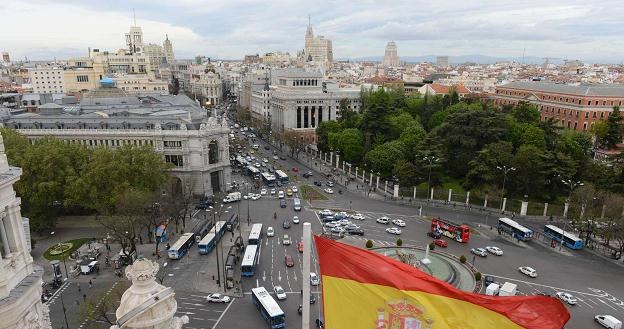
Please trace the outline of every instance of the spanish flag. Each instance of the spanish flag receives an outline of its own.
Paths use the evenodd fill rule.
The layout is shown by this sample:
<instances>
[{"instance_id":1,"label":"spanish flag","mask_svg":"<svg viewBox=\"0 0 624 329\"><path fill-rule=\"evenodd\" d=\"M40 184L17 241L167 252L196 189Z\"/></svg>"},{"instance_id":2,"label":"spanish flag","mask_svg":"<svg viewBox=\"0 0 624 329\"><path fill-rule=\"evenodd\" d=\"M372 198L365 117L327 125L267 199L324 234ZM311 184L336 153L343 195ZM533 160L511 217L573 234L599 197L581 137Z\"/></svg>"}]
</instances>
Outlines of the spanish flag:
<instances>
[{"instance_id":1,"label":"spanish flag","mask_svg":"<svg viewBox=\"0 0 624 329\"><path fill-rule=\"evenodd\" d=\"M376 253L317 236L314 236L319 259L322 282L325 328L330 329L519 329L562 329L570 317L568 310L558 299L544 296L517 296L507 297L489 296L462 291L411 266Z\"/></svg>"}]
</instances>

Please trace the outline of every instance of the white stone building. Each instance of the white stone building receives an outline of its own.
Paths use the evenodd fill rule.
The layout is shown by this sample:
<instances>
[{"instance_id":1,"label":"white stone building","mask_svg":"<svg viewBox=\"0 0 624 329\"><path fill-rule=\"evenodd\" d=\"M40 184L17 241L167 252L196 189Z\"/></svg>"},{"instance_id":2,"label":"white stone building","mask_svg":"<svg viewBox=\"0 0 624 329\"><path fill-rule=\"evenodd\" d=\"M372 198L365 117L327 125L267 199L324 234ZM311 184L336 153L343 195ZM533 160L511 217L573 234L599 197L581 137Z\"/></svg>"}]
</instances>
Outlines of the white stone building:
<instances>
[{"instance_id":1,"label":"white stone building","mask_svg":"<svg viewBox=\"0 0 624 329\"><path fill-rule=\"evenodd\" d=\"M398 67L400 64L397 49L396 43L394 41L390 41L386 46L382 65L386 67Z\"/></svg>"},{"instance_id":2,"label":"white stone building","mask_svg":"<svg viewBox=\"0 0 624 329\"><path fill-rule=\"evenodd\" d=\"M43 269L33 264L33 259L30 254L30 234L28 223L28 219L21 216L20 208L21 200L16 195L13 186L19 179L22 172L20 168L10 167L5 154L3 140L0 135L0 257L0 329L51 329L48 307L41 302Z\"/></svg>"},{"instance_id":3,"label":"white stone building","mask_svg":"<svg viewBox=\"0 0 624 329\"><path fill-rule=\"evenodd\" d=\"M31 80L34 93L62 93L66 92L64 80L64 71L62 67L58 66L47 66L38 66L29 70L30 80Z\"/></svg>"},{"instance_id":4,"label":"white stone building","mask_svg":"<svg viewBox=\"0 0 624 329\"><path fill-rule=\"evenodd\" d=\"M127 92L136 94L137 93L168 93L168 81L157 79L154 74L150 73L148 74L118 74L109 76L115 83L118 88Z\"/></svg>"}]
</instances>

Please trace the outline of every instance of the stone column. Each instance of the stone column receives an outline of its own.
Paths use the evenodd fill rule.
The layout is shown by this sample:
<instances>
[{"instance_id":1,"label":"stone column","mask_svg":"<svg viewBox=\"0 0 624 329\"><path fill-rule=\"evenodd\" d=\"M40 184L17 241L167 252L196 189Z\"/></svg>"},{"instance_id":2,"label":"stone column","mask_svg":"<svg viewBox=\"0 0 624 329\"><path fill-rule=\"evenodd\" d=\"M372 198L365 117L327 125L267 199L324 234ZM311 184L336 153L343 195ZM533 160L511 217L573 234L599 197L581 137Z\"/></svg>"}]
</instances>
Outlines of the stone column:
<instances>
[{"instance_id":1,"label":"stone column","mask_svg":"<svg viewBox=\"0 0 624 329\"><path fill-rule=\"evenodd\" d=\"M380 176L377 176L376 181L376 188L379 189Z\"/></svg>"},{"instance_id":2,"label":"stone column","mask_svg":"<svg viewBox=\"0 0 624 329\"><path fill-rule=\"evenodd\" d=\"M501 206L502 211L505 211L506 207L507 198L503 198L502 208Z\"/></svg>"},{"instance_id":3,"label":"stone column","mask_svg":"<svg viewBox=\"0 0 624 329\"><path fill-rule=\"evenodd\" d=\"M430 200L433 200L434 198L434 189L435 188L431 187L430 192Z\"/></svg>"},{"instance_id":4,"label":"stone column","mask_svg":"<svg viewBox=\"0 0 624 329\"><path fill-rule=\"evenodd\" d=\"M467 205L469 204L470 196L470 191L467 191L465 204Z\"/></svg>"},{"instance_id":5,"label":"stone column","mask_svg":"<svg viewBox=\"0 0 624 329\"><path fill-rule=\"evenodd\" d=\"M2 242L3 249L2 252L3 256L8 256L11 252L9 246L8 239L5 226L4 223L4 218L5 214L3 213L0 217L0 238Z\"/></svg>"},{"instance_id":6,"label":"stone column","mask_svg":"<svg viewBox=\"0 0 624 329\"><path fill-rule=\"evenodd\" d=\"M488 196L486 195L484 200L484 204L483 207L486 208L487 208L488 200Z\"/></svg>"},{"instance_id":7,"label":"stone column","mask_svg":"<svg viewBox=\"0 0 624 329\"><path fill-rule=\"evenodd\" d=\"M417 199L416 198L416 188L414 185L413 192L413 200Z\"/></svg>"},{"instance_id":8,"label":"stone column","mask_svg":"<svg viewBox=\"0 0 624 329\"><path fill-rule=\"evenodd\" d=\"M338 169L339 169L339 161L340 157L339 159L339 154L336 154L336 159L335 168Z\"/></svg>"},{"instance_id":9,"label":"stone column","mask_svg":"<svg viewBox=\"0 0 624 329\"><path fill-rule=\"evenodd\" d=\"M388 182L386 179L384 189L384 193L388 192L387 191L387 188ZM372 185L372 182L371 183Z\"/></svg>"},{"instance_id":10,"label":"stone column","mask_svg":"<svg viewBox=\"0 0 624 329\"><path fill-rule=\"evenodd\" d=\"M520 215L525 216L526 216L528 208L528 201L522 201L520 213Z\"/></svg>"},{"instance_id":11,"label":"stone column","mask_svg":"<svg viewBox=\"0 0 624 329\"><path fill-rule=\"evenodd\" d=\"M330 152L330 157L329 162L330 168L333 165L334 153L333 151Z\"/></svg>"},{"instance_id":12,"label":"stone column","mask_svg":"<svg viewBox=\"0 0 624 329\"><path fill-rule=\"evenodd\" d=\"M603 204L602 208L601 215L600 219L604 219L605 214L606 210L606 204Z\"/></svg>"},{"instance_id":13,"label":"stone column","mask_svg":"<svg viewBox=\"0 0 624 329\"><path fill-rule=\"evenodd\" d=\"M351 174L352 165L347 166L349 167L348 172L349 177Z\"/></svg>"},{"instance_id":14,"label":"stone column","mask_svg":"<svg viewBox=\"0 0 624 329\"><path fill-rule=\"evenodd\" d=\"M449 189L448 194L448 202L450 203L452 200L452 189Z\"/></svg>"},{"instance_id":15,"label":"stone column","mask_svg":"<svg viewBox=\"0 0 624 329\"><path fill-rule=\"evenodd\" d=\"M546 217L547 215L548 207L548 203L544 203L543 217Z\"/></svg>"},{"instance_id":16,"label":"stone column","mask_svg":"<svg viewBox=\"0 0 624 329\"><path fill-rule=\"evenodd\" d=\"M365 170L363 170L362 175L362 179L363 183L366 183L365 178Z\"/></svg>"},{"instance_id":17,"label":"stone column","mask_svg":"<svg viewBox=\"0 0 624 329\"><path fill-rule=\"evenodd\" d=\"M355 173L355 175L356 181L358 177L358 173L359 167L356 166Z\"/></svg>"},{"instance_id":18,"label":"stone column","mask_svg":"<svg viewBox=\"0 0 624 329\"><path fill-rule=\"evenodd\" d=\"M569 204L567 201L564 205L564 209L563 216L565 218L567 218L567 216L569 208Z\"/></svg>"},{"instance_id":19,"label":"stone column","mask_svg":"<svg viewBox=\"0 0 624 329\"><path fill-rule=\"evenodd\" d=\"M372 186L373 184L373 173L372 171L370 172L369 185Z\"/></svg>"}]
</instances>

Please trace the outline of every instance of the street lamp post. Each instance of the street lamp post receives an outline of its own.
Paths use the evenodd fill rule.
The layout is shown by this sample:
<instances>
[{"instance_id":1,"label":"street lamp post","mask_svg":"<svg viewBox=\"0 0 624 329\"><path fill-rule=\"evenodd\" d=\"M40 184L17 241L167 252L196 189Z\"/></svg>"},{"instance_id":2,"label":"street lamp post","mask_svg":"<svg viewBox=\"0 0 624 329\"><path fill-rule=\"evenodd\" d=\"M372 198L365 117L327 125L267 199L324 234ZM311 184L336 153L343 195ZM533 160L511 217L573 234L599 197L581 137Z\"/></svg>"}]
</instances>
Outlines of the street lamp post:
<instances>
[{"instance_id":1,"label":"street lamp post","mask_svg":"<svg viewBox=\"0 0 624 329\"><path fill-rule=\"evenodd\" d=\"M575 181L571 179L561 179L562 183L569 187L569 194L567 200L568 204L570 203L573 190L578 187L583 185L585 184L580 181ZM567 221L564 218L564 223L561 236L560 246L559 250L561 251L562 249ZM567 212L566 214L566 219L567 219Z\"/></svg>"},{"instance_id":2,"label":"street lamp post","mask_svg":"<svg viewBox=\"0 0 624 329\"><path fill-rule=\"evenodd\" d=\"M496 168L499 170L503 171L504 177L502 188L502 192L501 207L502 209L502 204L503 204L502 200L504 200L505 196L505 191L506 177L509 171L515 171L516 169L515 167L507 166L508 165L504 165L502 166L497 166Z\"/></svg>"},{"instance_id":3,"label":"street lamp post","mask_svg":"<svg viewBox=\"0 0 624 329\"><path fill-rule=\"evenodd\" d=\"M247 223L249 227L250 225L250 201L251 201L248 197L247 202ZM249 184L250 183L246 182L247 194L249 194L248 190L249 186Z\"/></svg>"},{"instance_id":4,"label":"street lamp post","mask_svg":"<svg viewBox=\"0 0 624 329\"><path fill-rule=\"evenodd\" d=\"M439 159L438 157L434 156L427 156L423 157L423 160L428 162L429 164L428 181L427 200L430 199L429 196L431 192L431 174L433 163L438 161Z\"/></svg>"}]
</instances>

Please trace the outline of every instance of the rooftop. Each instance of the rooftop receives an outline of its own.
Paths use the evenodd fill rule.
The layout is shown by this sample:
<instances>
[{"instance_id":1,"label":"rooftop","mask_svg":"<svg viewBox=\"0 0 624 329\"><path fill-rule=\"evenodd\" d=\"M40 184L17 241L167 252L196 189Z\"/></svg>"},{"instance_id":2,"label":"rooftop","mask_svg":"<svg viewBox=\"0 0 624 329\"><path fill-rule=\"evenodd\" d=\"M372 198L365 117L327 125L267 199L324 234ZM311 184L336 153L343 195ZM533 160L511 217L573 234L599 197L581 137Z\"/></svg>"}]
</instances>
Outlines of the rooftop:
<instances>
[{"instance_id":1,"label":"rooftop","mask_svg":"<svg viewBox=\"0 0 624 329\"><path fill-rule=\"evenodd\" d=\"M609 96L624 97L624 84L591 84L571 85L549 82L544 82L516 81L500 86L500 87L505 88L527 90L542 92L556 93L583 96Z\"/></svg>"}]
</instances>

